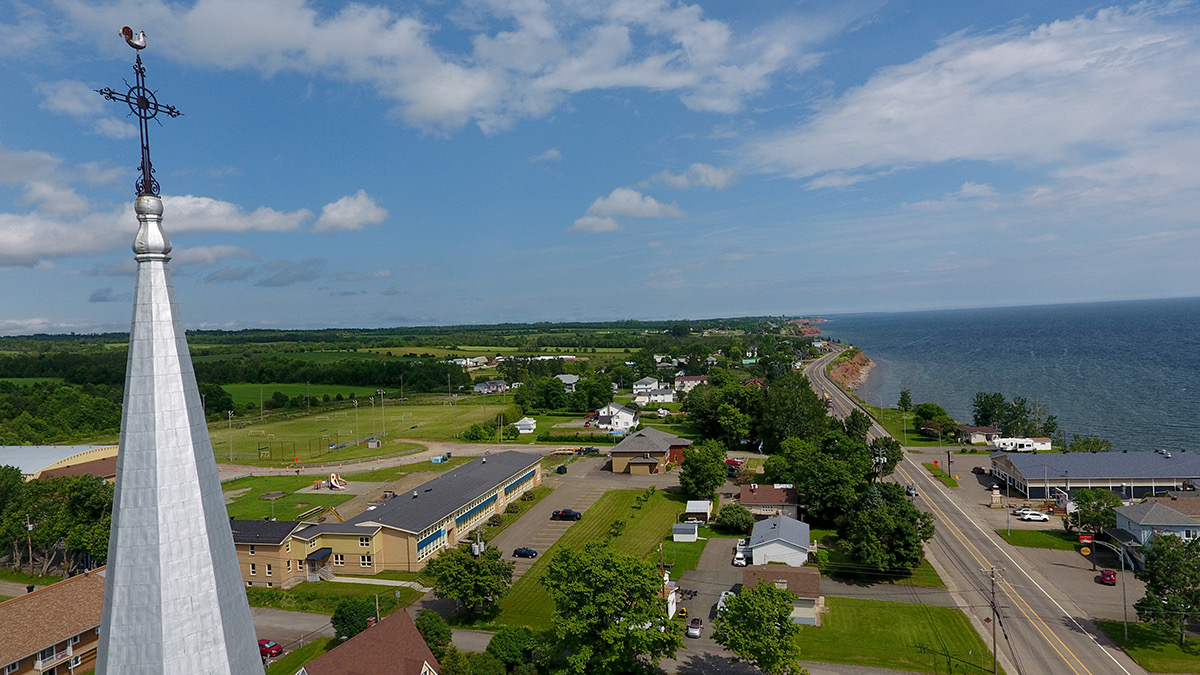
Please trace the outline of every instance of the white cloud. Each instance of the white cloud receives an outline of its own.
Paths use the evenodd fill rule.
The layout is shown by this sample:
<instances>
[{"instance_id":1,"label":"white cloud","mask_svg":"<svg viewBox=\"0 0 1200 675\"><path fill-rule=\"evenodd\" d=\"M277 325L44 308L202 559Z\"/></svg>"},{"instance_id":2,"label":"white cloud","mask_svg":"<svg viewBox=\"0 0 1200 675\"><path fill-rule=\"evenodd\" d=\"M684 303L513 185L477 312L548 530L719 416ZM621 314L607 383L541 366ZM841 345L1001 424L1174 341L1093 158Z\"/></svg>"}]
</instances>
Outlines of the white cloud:
<instances>
[{"instance_id":1,"label":"white cloud","mask_svg":"<svg viewBox=\"0 0 1200 675\"><path fill-rule=\"evenodd\" d=\"M696 186L719 190L723 190L737 181L737 171L733 169L722 169L703 163L693 163L686 172L677 175L667 171L663 171L656 174L647 182L662 182L679 189L688 189Z\"/></svg>"},{"instance_id":2,"label":"white cloud","mask_svg":"<svg viewBox=\"0 0 1200 675\"><path fill-rule=\"evenodd\" d=\"M613 190L609 196L597 198L588 210L588 215L608 217L649 218L680 217L685 214L674 205L662 204L649 195L645 195L630 188L620 187Z\"/></svg>"},{"instance_id":3,"label":"white cloud","mask_svg":"<svg viewBox=\"0 0 1200 675\"><path fill-rule=\"evenodd\" d=\"M93 129L98 134L116 140L120 140L138 137L140 132L137 126L129 122L113 118L99 118L93 124Z\"/></svg>"},{"instance_id":4,"label":"white cloud","mask_svg":"<svg viewBox=\"0 0 1200 675\"><path fill-rule=\"evenodd\" d=\"M269 76L282 71L324 76L370 87L385 99L395 101L395 113L417 127L448 131L473 121L487 133L508 127L517 119L547 115L575 92L600 89L637 88L674 92L690 109L727 113L740 110L746 100L768 88L771 77L786 69L806 67L801 45L855 19L843 10L796 20L784 31L777 17L736 32L730 23L706 17L699 4L614 0L606 4L477 1L451 13L449 21L435 22L412 10L398 11L385 4L352 4L334 12L302 0L198 0L189 6L160 0L120 0L100 6L86 0L63 0L60 4L80 32L108 36L112 28L136 15L153 43L157 36L174 36L154 48L181 61L230 69L256 69ZM443 47L442 43L467 46L456 51Z\"/></svg>"},{"instance_id":5,"label":"white cloud","mask_svg":"<svg viewBox=\"0 0 1200 675\"><path fill-rule=\"evenodd\" d=\"M389 269L380 269L367 274L355 272L348 272L339 274L336 278L340 281L354 282L384 279L392 277L394 273Z\"/></svg>"},{"instance_id":6,"label":"white cloud","mask_svg":"<svg viewBox=\"0 0 1200 675\"><path fill-rule=\"evenodd\" d=\"M989 185L969 182L964 182L957 194L957 197L963 199L974 199L995 197L996 191Z\"/></svg>"},{"instance_id":7,"label":"white cloud","mask_svg":"<svg viewBox=\"0 0 1200 675\"><path fill-rule=\"evenodd\" d=\"M337 201L324 206L320 217L314 226L314 230L318 231L339 230L356 230L361 229L366 225L373 225L382 222L387 216L387 211L377 205L374 201L365 191L360 189L356 194L341 198Z\"/></svg>"},{"instance_id":8,"label":"white cloud","mask_svg":"<svg viewBox=\"0 0 1200 675\"><path fill-rule=\"evenodd\" d=\"M585 215L575 221L570 230L594 233L612 232L622 229L620 224L614 219L610 217L603 217L591 215Z\"/></svg>"},{"instance_id":9,"label":"white cloud","mask_svg":"<svg viewBox=\"0 0 1200 675\"><path fill-rule=\"evenodd\" d=\"M191 232L294 231L313 216L310 210L304 209L291 212L283 212L263 206L248 214L235 204L206 197L185 196L163 196L164 226L169 234ZM130 219L134 218L131 204L128 209Z\"/></svg>"},{"instance_id":10,"label":"white cloud","mask_svg":"<svg viewBox=\"0 0 1200 675\"><path fill-rule=\"evenodd\" d=\"M553 161L561 161L562 157L562 154L560 150L556 148L551 148L543 152L530 158L534 162Z\"/></svg>"},{"instance_id":11,"label":"white cloud","mask_svg":"<svg viewBox=\"0 0 1200 675\"><path fill-rule=\"evenodd\" d=\"M325 261L320 259L307 259L299 261L292 261L282 260L272 261L263 267L268 270L273 270L273 273L258 281L255 285L262 287L283 287L306 281L314 280L319 277L325 266Z\"/></svg>"},{"instance_id":12,"label":"white cloud","mask_svg":"<svg viewBox=\"0 0 1200 675\"><path fill-rule=\"evenodd\" d=\"M1158 174L1196 187L1200 179L1194 171L1182 172L1187 144L1179 141L1194 138L1194 121L1200 113L1200 94L1193 84L1200 79L1200 47L1194 24L1167 24L1158 14L1173 12L1170 6L1140 5L1130 10L1110 9L1025 30L983 35L958 34L945 39L936 49L909 63L880 70L862 85L828 101L797 129L767 135L744 147L745 162L751 169L813 179L809 187L837 187L869 178L872 174L960 160L970 160L1047 167L1058 176L1088 177L1111 195L1124 191L1122 181L1131 177L1145 178ZM1143 161L1142 156L1166 162Z\"/></svg>"},{"instance_id":13,"label":"white cloud","mask_svg":"<svg viewBox=\"0 0 1200 675\"><path fill-rule=\"evenodd\" d=\"M255 256L248 250L241 247L229 245L217 245L213 246L201 246L185 248L175 248L172 253L172 261L179 265L196 266L210 266L231 259L245 259L252 260Z\"/></svg>"},{"instance_id":14,"label":"white cloud","mask_svg":"<svg viewBox=\"0 0 1200 675\"><path fill-rule=\"evenodd\" d=\"M99 115L105 111L106 101L91 88L83 82L72 80L41 83L37 88L44 98L39 107L53 112L78 117L91 117Z\"/></svg>"}]
</instances>

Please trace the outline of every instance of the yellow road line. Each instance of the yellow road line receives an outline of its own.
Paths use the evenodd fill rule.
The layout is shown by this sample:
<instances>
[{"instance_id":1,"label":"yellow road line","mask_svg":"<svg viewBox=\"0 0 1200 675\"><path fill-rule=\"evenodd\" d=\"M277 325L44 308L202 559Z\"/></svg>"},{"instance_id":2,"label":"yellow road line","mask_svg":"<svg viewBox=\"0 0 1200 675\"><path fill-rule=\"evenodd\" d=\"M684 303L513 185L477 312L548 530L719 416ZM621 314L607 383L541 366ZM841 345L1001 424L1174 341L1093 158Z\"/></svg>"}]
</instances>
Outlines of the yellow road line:
<instances>
[{"instance_id":1,"label":"yellow road line","mask_svg":"<svg viewBox=\"0 0 1200 675\"><path fill-rule=\"evenodd\" d=\"M999 575L1000 588L1010 601L1030 622L1033 627L1076 675L1080 672L1072 663L1072 658L1085 673L1092 674L1083 663L1045 622L1003 575ZM990 568L992 564L976 546L972 543L955 523L951 521L947 514L922 492L920 497L938 519L948 526L952 535L963 545L965 551L982 566ZM898 465L896 470L909 482L915 484L915 481L905 468ZM1056 645L1056 641L1070 656L1069 660Z\"/></svg>"}]
</instances>

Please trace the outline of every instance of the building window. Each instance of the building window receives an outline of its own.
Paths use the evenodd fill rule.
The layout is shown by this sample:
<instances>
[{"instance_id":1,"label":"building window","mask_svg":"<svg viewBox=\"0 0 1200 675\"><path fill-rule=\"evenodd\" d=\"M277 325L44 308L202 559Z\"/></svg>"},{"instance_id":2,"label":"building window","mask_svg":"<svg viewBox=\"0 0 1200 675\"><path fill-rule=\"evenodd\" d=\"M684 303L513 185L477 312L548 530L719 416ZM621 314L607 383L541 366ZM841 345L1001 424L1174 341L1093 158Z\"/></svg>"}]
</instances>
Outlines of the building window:
<instances>
[{"instance_id":1,"label":"building window","mask_svg":"<svg viewBox=\"0 0 1200 675\"><path fill-rule=\"evenodd\" d=\"M245 583L247 587L252 587L252 582L248 581L245 582Z\"/></svg>"},{"instance_id":2,"label":"building window","mask_svg":"<svg viewBox=\"0 0 1200 675\"><path fill-rule=\"evenodd\" d=\"M288 541L285 545L285 552L289 553L291 552L291 548L290 541Z\"/></svg>"},{"instance_id":3,"label":"building window","mask_svg":"<svg viewBox=\"0 0 1200 675\"><path fill-rule=\"evenodd\" d=\"M255 545L249 545L248 550L248 554L251 556L255 555L256 551L256 549Z\"/></svg>"},{"instance_id":4,"label":"building window","mask_svg":"<svg viewBox=\"0 0 1200 675\"><path fill-rule=\"evenodd\" d=\"M287 562L287 571L290 573L292 570L292 561L289 559Z\"/></svg>"},{"instance_id":5,"label":"building window","mask_svg":"<svg viewBox=\"0 0 1200 675\"><path fill-rule=\"evenodd\" d=\"M42 660L48 660L53 658L55 654L55 648L52 646L41 650L38 654L38 658Z\"/></svg>"},{"instance_id":6,"label":"building window","mask_svg":"<svg viewBox=\"0 0 1200 675\"><path fill-rule=\"evenodd\" d=\"M334 566L344 566L344 554L334 554Z\"/></svg>"},{"instance_id":7,"label":"building window","mask_svg":"<svg viewBox=\"0 0 1200 675\"><path fill-rule=\"evenodd\" d=\"M72 668L76 668L81 666L82 660L82 656L76 656L71 659L69 666Z\"/></svg>"},{"instance_id":8,"label":"building window","mask_svg":"<svg viewBox=\"0 0 1200 675\"><path fill-rule=\"evenodd\" d=\"M362 567L372 567L372 556L368 555L359 556L361 560L360 565Z\"/></svg>"},{"instance_id":9,"label":"building window","mask_svg":"<svg viewBox=\"0 0 1200 675\"><path fill-rule=\"evenodd\" d=\"M267 582L267 586L269 587L273 587L273 582Z\"/></svg>"},{"instance_id":10,"label":"building window","mask_svg":"<svg viewBox=\"0 0 1200 675\"><path fill-rule=\"evenodd\" d=\"M9 675L16 672L19 666L19 663L15 662L5 666L3 672L4 675Z\"/></svg>"},{"instance_id":11,"label":"building window","mask_svg":"<svg viewBox=\"0 0 1200 675\"><path fill-rule=\"evenodd\" d=\"M256 564L251 563L253 564L250 564L250 575L252 576L256 575Z\"/></svg>"},{"instance_id":12,"label":"building window","mask_svg":"<svg viewBox=\"0 0 1200 675\"><path fill-rule=\"evenodd\" d=\"M68 644L73 646L79 643L81 639L79 635L75 635L68 639Z\"/></svg>"},{"instance_id":13,"label":"building window","mask_svg":"<svg viewBox=\"0 0 1200 675\"><path fill-rule=\"evenodd\" d=\"M360 536L359 541L361 547L370 547L371 541L370 536Z\"/></svg>"},{"instance_id":14,"label":"building window","mask_svg":"<svg viewBox=\"0 0 1200 675\"><path fill-rule=\"evenodd\" d=\"M265 575L269 577L272 576L272 565L270 564L266 564L265 569Z\"/></svg>"}]
</instances>

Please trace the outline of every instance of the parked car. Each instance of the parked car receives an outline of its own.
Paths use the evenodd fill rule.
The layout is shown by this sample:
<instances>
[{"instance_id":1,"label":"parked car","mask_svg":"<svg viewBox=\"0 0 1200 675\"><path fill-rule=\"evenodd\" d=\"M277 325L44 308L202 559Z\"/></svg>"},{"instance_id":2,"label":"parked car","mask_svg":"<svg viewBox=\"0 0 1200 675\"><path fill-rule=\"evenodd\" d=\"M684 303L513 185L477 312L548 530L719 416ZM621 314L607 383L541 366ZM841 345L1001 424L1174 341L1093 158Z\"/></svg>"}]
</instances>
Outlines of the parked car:
<instances>
[{"instance_id":1,"label":"parked car","mask_svg":"<svg viewBox=\"0 0 1200 675\"><path fill-rule=\"evenodd\" d=\"M1102 569L1099 578L1099 583L1107 585L1115 586L1117 582L1116 572L1111 569Z\"/></svg>"},{"instance_id":2,"label":"parked car","mask_svg":"<svg viewBox=\"0 0 1200 675\"><path fill-rule=\"evenodd\" d=\"M1020 507L1012 509L1012 515L1021 516L1027 513L1034 513L1039 512L1035 509L1030 507Z\"/></svg>"},{"instance_id":3,"label":"parked car","mask_svg":"<svg viewBox=\"0 0 1200 675\"><path fill-rule=\"evenodd\" d=\"M1047 522L1050 520L1050 516L1044 513L1036 511L1023 513L1019 518L1024 521L1030 521Z\"/></svg>"},{"instance_id":4,"label":"parked car","mask_svg":"<svg viewBox=\"0 0 1200 675\"><path fill-rule=\"evenodd\" d=\"M733 566L739 567L743 567L747 566L748 562L747 557L742 551L736 552L732 562Z\"/></svg>"},{"instance_id":5,"label":"parked car","mask_svg":"<svg viewBox=\"0 0 1200 675\"><path fill-rule=\"evenodd\" d=\"M265 639L259 639L258 642L260 654L261 657L276 657L281 655L284 649L277 643L271 640Z\"/></svg>"},{"instance_id":6,"label":"parked car","mask_svg":"<svg viewBox=\"0 0 1200 675\"><path fill-rule=\"evenodd\" d=\"M552 520L570 520L577 521L581 519L583 513L570 509L555 510L552 515Z\"/></svg>"},{"instance_id":7,"label":"parked car","mask_svg":"<svg viewBox=\"0 0 1200 675\"><path fill-rule=\"evenodd\" d=\"M717 614L720 615L726 608L726 602L737 595L730 591L723 591L721 594L716 607Z\"/></svg>"},{"instance_id":8,"label":"parked car","mask_svg":"<svg viewBox=\"0 0 1200 675\"><path fill-rule=\"evenodd\" d=\"M905 492L906 496L911 497L919 497L919 491L916 485L912 484L905 485Z\"/></svg>"},{"instance_id":9,"label":"parked car","mask_svg":"<svg viewBox=\"0 0 1200 675\"><path fill-rule=\"evenodd\" d=\"M588 446L583 448L579 453L585 455L598 454L599 452L599 448L592 446Z\"/></svg>"},{"instance_id":10,"label":"parked car","mask_svg":"<svg viewBox=\"0 0 1200 675\"><path fill-rule=\"evenodd\" d=\"M538 554L536 550L528 547L518 547L513 552L513 558L536 558Z\"/></svg>"},{"instance_id":11,"label":"parked car","mask_svg":"<svg viewBox=\"0 0 1200 675\"><path fill-rule=\"evenodd\" d=\"M976 466L972 468L972 474L984 474L988 473L988 470L980 466Z\"/></svg>"},{"instance_id":12,"label":"parked car","mask_svg":"<svg viewBox=\"0 0 1200 675\"><path fill-rule=\"evenodd\" d=\"M687 628L686 633L687 637L696 638L700 638L703 626L703 620L698 617L692 619Z\"/></svg>"}]
</instances>

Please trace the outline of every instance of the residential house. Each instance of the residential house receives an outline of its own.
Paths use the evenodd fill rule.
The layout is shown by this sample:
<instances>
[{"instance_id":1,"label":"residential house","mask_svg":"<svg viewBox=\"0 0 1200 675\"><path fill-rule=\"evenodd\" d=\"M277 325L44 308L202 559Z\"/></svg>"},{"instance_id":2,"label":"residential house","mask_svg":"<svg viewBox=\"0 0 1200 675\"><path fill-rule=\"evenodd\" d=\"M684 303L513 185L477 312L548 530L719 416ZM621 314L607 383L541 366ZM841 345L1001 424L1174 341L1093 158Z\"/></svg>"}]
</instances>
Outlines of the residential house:
<instances>
[{"instance_id":1,"label":"residential house","mask_svg":"<svg viewBox=\"0 0 1200 675\"><path fill-rule=\"evenodd\" d=\"M662 388L658 389L652 390L647 394L647 400L649 404L666 403L670 403L674 401L675 390L668 388Z\"/></svg>"},{"instance_id":2,"label":"residential house","mask_svg":"<svg viewBox=\"0 0 1200 675\"><path fill-rule=\"evenodd\" d=\"M807 561L810 545L810 530L808 524L786 516L775 516L755 523L750 538L750 546L752 553L752 561L757 565L765 565L773 562L802 567Z\"/></svg>"},{"instance_id":3,"label":"residential house","mask_svg":"<svg viewBox=\"0 0 1200 675\"><path fill-rule=\"evenodd\" d=\"M753 484L741 486L739 499L739 503L747 509L758 518L764 518L781 515L794 519L799 517L799 495L792 484L783 484L765 485Z\"/></svg>"},{"instance_id":4,"label":"residential house","mask_svg":"<svg viewBox=\"0 0 1200 675\"><path fill-rule=\"evenodd\" d=\"M611 468L614 473L649 474L657 473L667 463L681 463L683 449L691 445L691 441L657 429L648 427L628 436L611 450Z\"/></svg>"},{"instance_id":5,"label":"residential house","mask_svg":"<svg viewBox=\"0 0 1200 675\"><path fill-rule=\"evenodd\" d=\"M301 668L295 675L437 675L441 668L407 611L399 609L375 624L374 618L368 620L368 628L321 655Z\"/></svg>"},{"instance_id":6,"label":"residential house","mask_svg":"<svg viewBox=\"0 0 1200 675\"><path fill-rule=\"evenodd\" d=\"M676 391L687 393L696 387L708 384L708 375L680 375L675 377L674 382L674 387Z\"/></svg>"},{"instance_id":7,"label":"residential house","mask_svg":"<svg viewBox=\"0 0 1200 675\"><path fill-rule=\"evenodd\" d=\"M308 525L293 521L237 520L231 518L230 524L243 580L247 587L277 588L285 590L307 580L303 562L293 553L292 534Z\"/></svg>"},{"instance_id":8,"label":"residential house","mask_svg":"<svg viewBox=\"0 0 1200 675\"><path fill-rule=\"evenodd\" d=\"M579 375L563 373L555 376L558 379L563 383L564 389L567 393L573 393L576 389L576 385L580 379Z\"/></svg>"},{"instance_id":9,"label":"residential house","mask_svg":"<svg viewBox=\"0 0 1200 675\"><path fill-rule=\"evenodd\" d=\"M1200 537L1200 521L1158 501L1148 501L1116 508L1116 527L1104 530L1118 541L1133 570L1143 570L1145 566L1144 548L1156 537L1167 535L1174 535L1188 540Z\"/></svg>"},{"instance_id":10,"label":"residential house","mask_svg":"<svg viewBox=\"0 0 1200 675\"><path fill-rule=\"evenodd\" d=\"M683 516L685 520L706 523L711 519L713 505L711 500L687 500Z\"/></svg>"},{"instance_id":11,"label":"residential house","mask_svg":"<svg viewBox=\"0 0 1200 675\"><path fill-rule=\"evenodd\" d=\"M792 622L798 624L819 626L821 621L820 616L826 610L820 590L820 571L815 567L797 567L786 565L757 564L743 568L743 589L750 589L760 583L769 583L794 594L793 607L790 617Z\"/></svg>"},{"instance_id":12,"label":"residential house","mask_svg":"<svg viewBox=\"0 0 1200 675\"><path fill-rule=\"evenodd\" d=\"M479 356L467 359L468 365L470 367L480 368L489 365L489 358L486 356Z\"/></svg>"},{"instance_id":13,"label":"residential house","mask_svg":"<svg viewBox=\"0 0 1200 675\"><path fill-rule=\"evenodd\" d=\"M1000 430L994 427L986 426L977 427L964 425L957 425L957 436L960 443L973 445L978 444L994 444L1001 436Z\"/></svg>"},{"instance_id":14,"label":"residential house","mask_svg":"<svg viewBox=\"0 0 1200 675\"><path fill-rule=\"evenodd\" d=\"M596 411L597 421L596 428L614 431L627 432L638 425L640 420L637 410L615 403L611 403Z\"/></svg>"},{"instance_id":15,"label":"residential house","mask_svg":"<svg viewBox=\"0 0 1200 675\"><path fill-rule=\"evenodd\" d=\"M0 639L0 673L7 675L83 672L95 668L104 592L103 567L0 603L0 624L3 628L3 635Z\"/></svg>"},{"instance_id":16,"label":"residential house","mask_svg":"<svg viewBox=\"0 0 1200 675\"><path fill-rule=\"evenodd\" d=\"M536 432L537 421L530 417L525 417L514 424L520 434L530 434Z\"/></svg>"},{"instance_id":17,"label":"residential house","mask_svg":"<svg viewBox=\"0 0 1200 675\"><path fill-rule=\"evenodd\" d=\"M510 389L504 380L490 380L485 382L473 385L473 389L476 393L485 394L501 393Z\"/></svg>"},{"instance_id":18,"label":"residential house","mask_svg":"<svg viewBox=\"0 0 1200 675\"><path fill-rule=\"evenodd\" d=\"M647 394L652 391L662 388L660 381L652 377L645 377L638 380L633 383L633 392L635 395L640 394Z\"/></svg>"},{"instance_id":19,"label":"residential house","mask_svg":"<svg viewBox=\"0 0 1200 675\"><path fill-rule=\"evenodd\" d=\"M718 364L718 360L716 356L710 354L705 360L706 365L711 368Z\"/></svg>"}]
</instances>

